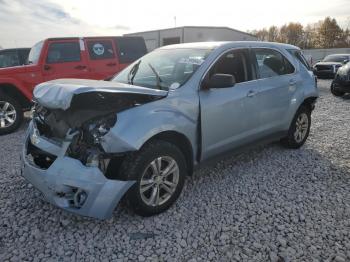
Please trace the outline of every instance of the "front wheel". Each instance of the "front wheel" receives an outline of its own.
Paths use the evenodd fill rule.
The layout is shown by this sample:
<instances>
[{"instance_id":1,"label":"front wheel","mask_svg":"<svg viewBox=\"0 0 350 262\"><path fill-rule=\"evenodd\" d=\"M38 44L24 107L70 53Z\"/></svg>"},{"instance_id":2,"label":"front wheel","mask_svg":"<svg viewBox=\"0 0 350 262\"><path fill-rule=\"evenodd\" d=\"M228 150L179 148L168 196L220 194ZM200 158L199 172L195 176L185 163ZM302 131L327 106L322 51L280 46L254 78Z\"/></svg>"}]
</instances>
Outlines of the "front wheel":
<instances>
[{"instance_id":1,"label":"front wheel","mask_svg":"<svg viewBox=\"0 0 350 262\"><path fill-rule=\"evenodd\" d=\"M331 89L331 93L335 96L339 97L344 95L346 93L336 90L334 83L332 83L331 86L330 91Z\"/></svg>"},{"instance_id":2,"label":"front wheel","mask_svg":"<svg viewBox=\"0 0 350 262\"><path fill-rule=\"evenodd\" d=\"M21 107L19 103L14 99L6 95L2 94L0 94L0 135L2 135L10 133L18 129L21 124L23 120L23 112Z\"/></svg>"},{"instance_id":3,"label":"front wheel","mask_svg":"<svg viewBox=\"0 0 350 262\"><path fill-rule=\"evenodd\" d=\"M296 113L291 124L286 137L281 140L282 145L288 148L296 149L301 147L305 142L309 134L311 125L311 113L310 109L304 106L301 106Z\"/></svg>"},{"instance_id":4,"label":"front wheel","mask_svg":"<svg viewBox=\"0 0 350 262\"><path fill-rule=\"evenodd\" d=\"M185 177L187 172L186 161L181 151L174 145L168 142L159 140L154 140L143 147L140 151L127 156L122 165L120 171L123 175L125 173L128 180L135 180L136 182L127 194L127 199L132 209L138 214L144 216L151 216L162 212L169 208L178 198L184 185Z\"/></svg>"}]
</instances>

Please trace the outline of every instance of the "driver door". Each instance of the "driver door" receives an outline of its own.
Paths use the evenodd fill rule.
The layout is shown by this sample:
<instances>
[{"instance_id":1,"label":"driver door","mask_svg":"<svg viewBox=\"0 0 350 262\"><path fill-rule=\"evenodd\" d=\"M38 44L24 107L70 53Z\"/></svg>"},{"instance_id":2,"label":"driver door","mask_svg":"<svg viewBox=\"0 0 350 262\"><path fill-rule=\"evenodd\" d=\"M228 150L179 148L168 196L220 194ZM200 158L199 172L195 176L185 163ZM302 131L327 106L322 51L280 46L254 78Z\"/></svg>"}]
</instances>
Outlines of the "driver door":
<instances>
[{"instance_id":1,"label":"driver door","mask_svg":"<svg viewBox=\"0 0 350 262\"><path fill-rule=\"evenodd\" d=\"M253 81L253 68L248 49L240 49L227 52L221 56L217 62L211 67L205 78L209 78L214 74L229 74L233 75L236 81L236 85L225 88L221 88L201 89L199 93L200 98L201 114L202 144L202 160L250 142L258 136L259 123L258 118L259 108L257 108L257 102L256 95L258 91L256 85L256 81Z\"/></svg>"}]
</instances>

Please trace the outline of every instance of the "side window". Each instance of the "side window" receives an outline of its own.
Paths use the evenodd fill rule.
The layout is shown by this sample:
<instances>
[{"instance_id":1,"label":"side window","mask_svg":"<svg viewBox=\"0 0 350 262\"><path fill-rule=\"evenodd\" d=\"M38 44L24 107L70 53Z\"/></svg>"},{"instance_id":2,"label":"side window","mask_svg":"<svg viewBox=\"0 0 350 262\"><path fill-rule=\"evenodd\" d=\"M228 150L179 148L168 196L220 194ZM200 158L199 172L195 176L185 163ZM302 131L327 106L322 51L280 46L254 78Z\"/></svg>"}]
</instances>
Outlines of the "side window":
<instances>
[{"instance_id":1,"label":"side window","mask_svg":"<svg viewBox=\"0 0 350 262\"><path fill-rule=\"evenodd\" d=\"M47 59L47 63L55 63L72 62L76 62L81 60L80 51L80 47L78 42L59 42L55 43L52 43L49 45Z\"/></svg>"},{"instance_id":2,"label":"side window","mask_svg":"<svg viewBox=\"0 0 350 262\"><path fill-rule=\"evenodd\" d=\"M16 66L20 65L20 63L17 52L16 50L12 50L10 51L6 51L1 53L0 56L0 68L3 67L7 67Z\"/></svg>"},{"instance_id":3,"label":"side window","mask_svg":"<svg viewBox=\"0 0 350 262\"><path fill-rule=\"evenodd\" d=\"M111 59L115 57L114 50L113 52L112 42L108 40L98 40L94 41L88 41L87 44L90 58L93 60L107 59Z\"/></svg>"},{"instance_id":4,"label":"side window","mask_svg":"<svg viewBox=\"0 0 350 262\"><path fill-rule=\"evenodd\" d=\"M120 63L131 63L135 61L147 53L147 50L143 39L141 38L130 38L124 37L126 38L116 38L115 41L118 52Z\"/></svg>"},{"instance_id":5,"label":"side window","mask_svg":"<svg viewBox=\"0 0 350 262\"><path fill-rule=\"evenodd\" d=\"M293 73L295 70L294 66L279 52L271 49L255 49L254 51L260 76L259 78L266 78Z\"/></svg>"},{"instance_id":6,"label":"side window","mask_svg":"<svg viewBox=\"0 0 350 262\"><path fill-rule=\"evenodd\" d=\"M226 53L216 62L209 72L209 78L214 74L229 74L234 76L237 83L248 81L252 79L252 74L251 65L249 61L249 56L247 50L235 50Z\"/></svg>"}]
</instances>

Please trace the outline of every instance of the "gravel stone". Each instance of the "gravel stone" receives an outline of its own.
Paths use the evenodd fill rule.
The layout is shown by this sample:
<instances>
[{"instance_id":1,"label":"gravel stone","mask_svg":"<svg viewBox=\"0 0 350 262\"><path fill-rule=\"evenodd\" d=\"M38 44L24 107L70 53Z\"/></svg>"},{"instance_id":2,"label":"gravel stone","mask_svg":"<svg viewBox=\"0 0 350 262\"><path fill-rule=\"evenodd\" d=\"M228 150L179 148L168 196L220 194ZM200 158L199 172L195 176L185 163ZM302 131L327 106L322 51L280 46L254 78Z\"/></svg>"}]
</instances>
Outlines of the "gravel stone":
<instances>
[{"instance_id":1,"label":"gravel stone","mask_svg":"<svg viewBox=\"0 0 350 262\"><path fill-rule=\"evenodd\" d=\"M288 150L275 143L252 149L238 155L228 156L209 166L203 167L186 179L185 187L178 201L166 212L153 217L143 218L132 213L122 201L111 219L103 221L77 216L59 209L40 199L40 194L20 176L20 156L26 124L18 132L1 137L0 164L0 261L209 261L335 261L339 262L350 261L350 195L349 191L350 185L350 96L339 98L332 96L329 90L330 80L318 80L320 97L312 116L312 125L309 138L300 150Z\"/></svg>"}]
</instances>

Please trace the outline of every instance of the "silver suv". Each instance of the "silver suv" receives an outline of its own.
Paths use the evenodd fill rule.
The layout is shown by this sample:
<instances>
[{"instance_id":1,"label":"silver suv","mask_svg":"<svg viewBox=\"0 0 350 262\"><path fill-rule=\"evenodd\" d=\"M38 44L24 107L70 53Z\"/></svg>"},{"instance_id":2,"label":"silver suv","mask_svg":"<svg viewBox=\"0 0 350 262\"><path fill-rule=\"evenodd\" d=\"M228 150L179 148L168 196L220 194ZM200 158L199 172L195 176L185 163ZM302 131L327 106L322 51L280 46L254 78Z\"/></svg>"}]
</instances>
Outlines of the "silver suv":
<instances>
[{"instance_id":1,"label":"silver suv","mask_svg":"<svg viewBox=\"0 0 350 262\"><path fill-rule=\"evenodd\" d=\"M47 82L37 86L34 92L35 106L23 149L23 176L43 193L46 200L66 210L79 214L103 219L111 216L113 211L124 194L137 214L148 216L163 212L178 198L184 185L185 177L192 174L194 167L213 157L266 139L279 140L286 147L295 149L303 145L308 136L311 123L311 113L318 95L315 79L299 49L294 46L275 43L255 42L215 42L174 45L163 47L144 56L122 71L110 81L101 81L66 79Z\"/></svg>"}]
</instances>

